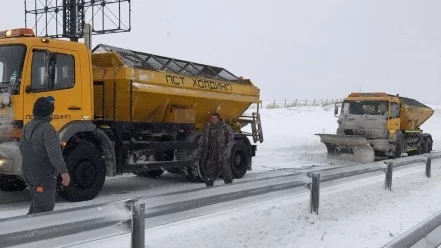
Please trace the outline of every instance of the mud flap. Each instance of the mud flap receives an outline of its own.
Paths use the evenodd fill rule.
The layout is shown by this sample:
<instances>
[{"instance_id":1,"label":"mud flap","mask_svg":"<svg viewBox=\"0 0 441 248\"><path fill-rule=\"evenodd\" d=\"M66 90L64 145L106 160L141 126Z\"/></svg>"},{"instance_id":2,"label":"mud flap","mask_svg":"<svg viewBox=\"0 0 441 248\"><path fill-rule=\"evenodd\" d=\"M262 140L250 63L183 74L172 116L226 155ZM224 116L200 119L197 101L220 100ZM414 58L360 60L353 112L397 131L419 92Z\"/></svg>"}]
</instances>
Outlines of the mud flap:
<instances>
[{"instance_id":1,"label":"mud flap","mask_svg":"<svg viewBox=\"0 0 441 248\"><path fill-rule=\"evenodd\" d=\"M357 161L365 163L374 162L375 160L375 155L374 151L367 140L363 137L354 135L345 135L323 134L315 134L320 137L322 143L326 145L329 156L341 157L345 159L350 160Z\"/></svg>"}]
</instances>

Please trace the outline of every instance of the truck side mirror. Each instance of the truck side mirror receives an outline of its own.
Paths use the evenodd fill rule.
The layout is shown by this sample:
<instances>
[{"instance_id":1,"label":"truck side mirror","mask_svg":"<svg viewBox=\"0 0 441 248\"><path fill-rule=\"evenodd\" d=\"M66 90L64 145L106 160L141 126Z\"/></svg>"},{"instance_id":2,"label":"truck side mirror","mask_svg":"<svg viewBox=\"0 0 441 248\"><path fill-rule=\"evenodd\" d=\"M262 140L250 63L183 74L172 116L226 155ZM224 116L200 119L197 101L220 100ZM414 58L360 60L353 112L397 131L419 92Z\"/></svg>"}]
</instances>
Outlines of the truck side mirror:
<instances>
[{"instance_id":1,"label":"truck side mirror","mask_svg":"<svg viewBox=\"0 0 441 248\"><path fill-rule=\"evenodd\" d=\"M28 93L32 93L33 90L32 89L30 85L27 85L25 88L25 92Z\"/></svg>"},{"instance_id":2,"label":"truck side mirror","mask_svg":"<svg viewBox=\"0 0 441 248\"><path fill-rule=\"evenodd\" d=\"M339 108L338 105L335 105L334 111L334 115L337 116L339 112Z\"/></svg>"}]
</instances>

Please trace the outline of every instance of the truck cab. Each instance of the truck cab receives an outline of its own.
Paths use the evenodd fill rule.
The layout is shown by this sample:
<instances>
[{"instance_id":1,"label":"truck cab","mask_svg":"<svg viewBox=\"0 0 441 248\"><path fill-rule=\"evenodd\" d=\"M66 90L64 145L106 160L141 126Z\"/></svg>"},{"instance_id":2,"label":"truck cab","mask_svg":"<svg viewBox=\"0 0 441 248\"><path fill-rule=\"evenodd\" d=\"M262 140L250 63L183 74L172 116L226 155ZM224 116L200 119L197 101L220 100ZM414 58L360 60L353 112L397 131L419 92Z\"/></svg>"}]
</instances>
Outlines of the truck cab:
<instances>
[{"instance_id":1,"label":"truck cab","mask_svg":"<svg viewBox=\"0 0 441 248\"><path fill-rule=\"evenodd\" d=\"M393 96L387 96L386 94L376 93L364 95L353 93L342 102L342 108L337 121L338 124L337 135L355 135L364 137L368 141L369 145L373 148L377 155L381 155L392 156L394 150L394 141L395 132L400 130L400 102L398 98ZM338 107L335 111L338 112Z\"/></svg>"},{"instance_id":2,"label":"truck cab","mask_svg":"<svg viewBox=\"0 0 441 248\"><path fill-rule=\"evenodd\" d=\"M73 120L81 122L90 122L93 115L92 83L90 53L86 46L81 43L36 37L31 29L14 29L0 32L0 90L1 95L0 114L0 177L1 181L0 185L3 190L25 187L22 183L17 182L17 176L21 176L21 159L18 147L22 127L33 118L32 110L35 100L43 96L52 96L55 100L55 109L52 124L60 133L69 126Z\"/></svg>"},{"instance_id":3,"label":"truck cab","mask_svg":"<svg viewBox=\"0 0 441 248\"><path fill-rule=\"evenodd\" d=\"M348 158L362 162L372 162L377 159L392 158L399 158L404 153L411 155L416 155L431 152L433 143L432 136L421 129L421 125L433 115L434 111L429 107L413 99L395 95L387 94L383 92L363 93L359 93L355 92L346 97L342 103L336 103L334 111L334 116L338 118L337 122L338 126L336 134L315 134L320 136L321 142L325 144L329 155L349 155Z\"/></svg>"}]
</instances>

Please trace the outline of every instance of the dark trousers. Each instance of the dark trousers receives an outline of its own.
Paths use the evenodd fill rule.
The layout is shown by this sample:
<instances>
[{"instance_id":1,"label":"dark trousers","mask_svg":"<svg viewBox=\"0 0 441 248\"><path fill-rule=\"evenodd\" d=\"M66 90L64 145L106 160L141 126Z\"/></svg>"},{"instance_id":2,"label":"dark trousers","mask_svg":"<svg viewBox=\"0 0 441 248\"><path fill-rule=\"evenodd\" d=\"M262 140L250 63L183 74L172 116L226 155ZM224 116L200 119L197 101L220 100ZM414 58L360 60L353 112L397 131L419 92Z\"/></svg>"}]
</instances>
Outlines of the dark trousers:
<instances>
[{"instance_id":1,"label":"dark trousers","mask_svg":"<svg viewBox=\"0 0 441 248\"><path fill-rule=\"evenodd\" d=\"M227 184L232 183L233 179L233 176L232 176L230 163L226 162L228 161L218 162L217 160L210 158L209 157L206 163L205 162L204 175L204 181L207 186L213 186L215 181L219 176L221 173L225 184Z\"/></svg>"},{"instance_id":2,"label":"dark trousers","mask_svg":"<svg viewBox=\"0 0 441 248\"><path fill-rule=\"evenodd\" d=\"M31 192L32 198L28 214L33 214L45 212L53 211L55 205L56 179L52 180L48 180L44 182L35 185L29 184L28 185Z\"/></svg>"}]
</instances>

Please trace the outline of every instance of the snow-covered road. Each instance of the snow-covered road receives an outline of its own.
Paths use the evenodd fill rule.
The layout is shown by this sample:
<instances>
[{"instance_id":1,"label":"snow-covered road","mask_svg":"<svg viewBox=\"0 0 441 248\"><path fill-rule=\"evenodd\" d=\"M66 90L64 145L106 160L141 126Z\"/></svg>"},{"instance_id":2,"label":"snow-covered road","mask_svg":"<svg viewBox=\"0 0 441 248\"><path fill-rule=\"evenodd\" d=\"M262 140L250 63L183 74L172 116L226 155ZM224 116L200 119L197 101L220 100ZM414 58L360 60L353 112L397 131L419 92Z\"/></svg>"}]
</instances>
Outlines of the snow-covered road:
<instances>
[{"instance_id":1,"label":"snow-covered road","mask_svg":"<svg viewBox=\"0 0 441 248\"><path fill-rule=\"evenodd\" d=\"M213 204L200 209L198 214L188 212L158 217L151 216L146 222L147 247L321 247L378 247L413 225L422 220L438 209L436 205L440 203L437 199L431 200L441 189L436 182L441 174L440 161L434 160L433 179L428 179L423 176L423 168L408 168L394 172L393 192L388 192L383 189L384 175L375 175L368 179L359 177L357 181L349 182L324 188L321 192L320 215L315 216L308 213L309 193L289 192L297 196L272 199L287 193L267 195L248 199L236 200L237 205L230 202ZM326 155L326 148L314 134L322 132L335 132L336 122L332 112L332 106L324 107L316 106L285 109L262 109L262 118L265 137L265 142L258 145L257 155L253 160L253 171L249 171L243 179L238 180L232 185L223 186L220 180L214 188L207 190L202 183L188 183L182 175L166 173L158 179L139 178L130 174L106 179L105 187L97 198L88 202L76 203L64 202L59 198L55 209L62 209L125 199L136 197L140 197L153 207L163 204L172 204L187 199L191 199L220 193L247 185L251 188L259 183L264 184L266 178L270 177L274 180L290 174L304 173L312 170L329 169L344 166L353 167L356 163L339 160L329 160ZM21 215L27 212L29 196L27 191L16 193L0 192L0 218ZM439 106L433 106L436 114L422 127L433 135L435 150L440 150L441 146L441 119ZM95 247L128 247L128 237L121 237L100 243ZM419 211L409 213L407 206ZM175 192L187 192L187 194L179 194Z\"/></svg>"},{"instance_id":2,"label":"snow-covered road","mask_svg":"<svg viewBox=\"0 0 441 248\"><path fill-rule=\"evenodd\" d=\"M320 210L318 215L309 213L309 192L299 193L294 195L252 203L235 209L219 210L215 213L152 228L146 229L146 247L282 247L380 247L413 226L441 209L441 199L438 195L441 191L441 186L438 182L441 177L441 160L434 160L433 165L432 178L426 178L424 174L424 165L394 171L392 191L384 190L384 175L373 176L326 187L321 190ZM121 236L75 247L130 247L130 235Z\"/></svg>"},{"instance_id":3,"label":"snow-covered road","mask_svg":"<svg viewBox=\"0 0 441 248\"><path fill-rule=\"evenodd\" d=\"M244 209L247 205L252 211L256 202L260 203L278 199L289 196L293 199L307 200L303 194L309 192L306 186L310 181L309 173L302 172L294 174L276 175L248 180L240 181L232 185L218 185L212 188L203 187L183 190L161 190L157 193L141 197L138 201L146 203L146 226L148 230L163 226L178 225L185 220L198 219L204 216L209 217L218 212L234 211L238 209ZM384 179L384 163L378 162L376 163L330 169L320 170L316 172L323 174L322 191L329 193L328 188L333 188L345 194L346 187L337 189L338 184L351 185L355 188L372 183L368 178L373 178L375 183L378 179L378 175ZM404 176L413 174L417 171L424 172L424 156L414 156L394 161L394 175ZM58 237L58 243L51 240L45 241L51 245L68 243L78 245L85 241L67 236L62 239ZM433 164L439 170L441 163L436 159ZM441 154L433 154L433 156L439 158ZM8 232L3 225L1 230ZM99 241L110 245L106 240ZM320 215L324 214L320 209ZM307 213L298 212L302 215ZM268 222L273 221L268 218ZM92 236L98 238L101 236Z\"/></svg>"}]
</instances>

